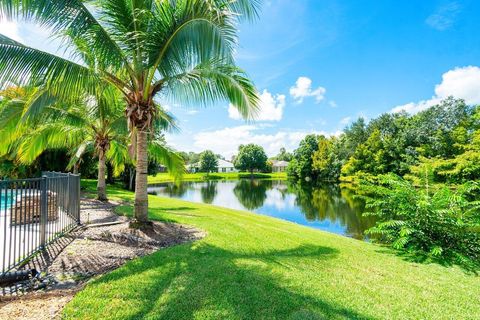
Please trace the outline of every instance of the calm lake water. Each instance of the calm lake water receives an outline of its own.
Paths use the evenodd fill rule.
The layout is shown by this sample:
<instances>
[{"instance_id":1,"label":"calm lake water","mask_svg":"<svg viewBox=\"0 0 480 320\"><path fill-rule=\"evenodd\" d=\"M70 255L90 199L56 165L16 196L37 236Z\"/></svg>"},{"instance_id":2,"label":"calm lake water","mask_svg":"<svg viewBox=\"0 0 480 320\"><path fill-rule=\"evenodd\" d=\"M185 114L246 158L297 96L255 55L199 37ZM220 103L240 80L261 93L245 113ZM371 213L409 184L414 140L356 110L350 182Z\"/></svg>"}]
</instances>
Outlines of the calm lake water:
<instances>
[{"instance_id":1,"label":"calm lake water","mask_svg":"<svg viewBox=\"0 0 480 320\"><path fill-rule=\"evenodd\" d=\"M163 196L172 197L194 202L212 204L234 209L245 210L278 218L330 232L358 239L368 240L364 235L364 231L375 224L374 220L370 217L363 217L364 203L358 199L354 199L354 193L349 189L343 189L336 185L329 185L315 188L307 187L301 187L283 180L250 180L249 179L234 181L184 182L179 185L169 184L162 184L149 186L149 193Z\"/></svg>"}]
</instances>

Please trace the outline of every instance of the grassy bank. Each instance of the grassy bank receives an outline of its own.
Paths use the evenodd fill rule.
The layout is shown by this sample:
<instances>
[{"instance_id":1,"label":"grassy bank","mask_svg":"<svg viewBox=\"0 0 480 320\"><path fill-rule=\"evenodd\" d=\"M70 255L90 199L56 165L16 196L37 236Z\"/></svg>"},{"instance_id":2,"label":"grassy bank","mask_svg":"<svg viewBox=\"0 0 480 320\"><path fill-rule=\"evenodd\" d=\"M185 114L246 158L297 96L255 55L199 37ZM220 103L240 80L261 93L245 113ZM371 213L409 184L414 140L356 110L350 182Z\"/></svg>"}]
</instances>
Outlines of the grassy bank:
<instances>
[{"instance_id":1,"label":"grassy bank","mask_svg":"<svg viewBox=\"0 0 480 320\"><path fill-rule=\"evenodd\" d=\"M250 173L240 173L237 172L233 173L212 173L207 176L205 173L187 173L182 177L182 181L194 181L217 180L234 180L246 178L251 178ZM148 176L148 184L162 183L169 182L173 182L174 178L167 173L159 173L154 176ZM254 173L252 178L261 179L285 179L288 177L284 171L279 173Z\"/></svg>"},{"instance_id":2,"label":"grassy bank","mask_svg":"<svg viewBox=\"0 0 480 320\"><path fill-rule=\"evenodd\" d=\"M264 216L212 206L152 196L150 200L150 215L153 219L184 223L207 231L207 237L200 241L162 250L150 256L133 261L121 268L92 282L67 305L63 315L68 319L366 319L480 319L478 300L480 296L480 277L469 275L456 267L448 268L433 264L419 264L408 262L382 247L327 233ZM133 194L114 188L109 188L110 198L131 201ZM120 213L131 214L133 208L128 205L119 208ZM95 184L88 182L88 187L92 189Z\"/></svg>"}]
</instances>

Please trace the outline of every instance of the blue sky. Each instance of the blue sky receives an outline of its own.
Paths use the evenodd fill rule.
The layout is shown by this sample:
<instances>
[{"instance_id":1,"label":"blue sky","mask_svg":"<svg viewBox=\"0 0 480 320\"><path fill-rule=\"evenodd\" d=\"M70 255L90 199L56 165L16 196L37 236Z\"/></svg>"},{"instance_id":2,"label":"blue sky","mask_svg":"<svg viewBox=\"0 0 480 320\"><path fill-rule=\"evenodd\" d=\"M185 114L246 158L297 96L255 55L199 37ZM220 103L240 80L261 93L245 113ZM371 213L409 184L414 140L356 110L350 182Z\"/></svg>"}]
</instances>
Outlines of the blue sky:
<instances>
[{"instance_id":1,"label":"blue sky","mask_svg":"<svg viewBox=\"0 0 480 320\"><path fill-rule=\"evenodd\" d=\"M210 149L229 157L236 152L237 145L252 142L260 144L273 156L282 145L291 151L305 135L311 133L337 134L350 122L360 115L370 119L382 113L404 109L410 112L416 112L437 102L449 95L460 97L473 104L480 103L480 39L478 35L480 28L480 1L470 0L461 1L327 0L265 0L260 18L256 23L240 25L240 47L237 54L238 63L254 80L262 96L263 109L257 121L245 123L227 103L205 109L188 109L172 104L170 108L180 121L181 133L166 136L169 143L176 149L198 151ZM27 25L2 22L0 32L16 37L28 45L52 51L52 44L44 41L45 32Z\"/></svg>"}]
</instances>

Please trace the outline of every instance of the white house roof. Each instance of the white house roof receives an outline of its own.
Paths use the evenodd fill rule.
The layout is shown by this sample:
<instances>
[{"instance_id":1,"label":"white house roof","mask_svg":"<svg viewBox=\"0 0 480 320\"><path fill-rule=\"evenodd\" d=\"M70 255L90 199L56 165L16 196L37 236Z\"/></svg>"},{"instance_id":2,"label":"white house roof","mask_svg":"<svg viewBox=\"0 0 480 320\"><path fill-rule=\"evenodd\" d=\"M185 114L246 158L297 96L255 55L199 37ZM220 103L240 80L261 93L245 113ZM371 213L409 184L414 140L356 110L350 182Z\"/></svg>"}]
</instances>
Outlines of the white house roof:
<instances>
[{"instance_id":1,"label":"white house roof","mask_svg":"<svg viewBox=\"0 0 480 320\"><path fill-rule=\"evenodd\" d=\"M233 162L232 164L231 162L221 159L219 159L218 162L218 167L221 168L234 168Z\"/></svg>"},{"instance_id":2,"label":"white house roof","mask_svg":"<svg viewBox=\"0 0 480 320\"><path fill-rule=\"evenodd\" d=\"M284 167L288 166L289 162L285 161L273 161L272 164L273 166L278 167Z\"/></svg>"}]
</instances>

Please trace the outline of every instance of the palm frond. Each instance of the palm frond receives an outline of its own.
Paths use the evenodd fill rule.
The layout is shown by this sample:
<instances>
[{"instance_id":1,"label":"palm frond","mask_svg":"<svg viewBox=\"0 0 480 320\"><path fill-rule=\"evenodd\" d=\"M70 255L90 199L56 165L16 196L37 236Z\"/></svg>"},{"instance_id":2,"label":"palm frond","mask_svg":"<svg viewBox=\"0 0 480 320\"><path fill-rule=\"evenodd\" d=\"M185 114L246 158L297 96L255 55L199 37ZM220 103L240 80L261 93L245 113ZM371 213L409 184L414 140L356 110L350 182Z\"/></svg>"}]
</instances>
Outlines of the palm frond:
<instances>
[{"instance_id":1,"label":"palm frond","mask_svg":"<svg viewBox=\"0 0 480 320\"><path fill-rule=\"evenodd\" d=\"M123 55L121 48L114 42L106 31L84 4L85 1L77 0L31 0L27 1L15 0L4 0L0 2L0 16L4 18L21 18L39 23L41 26L51 30L53 34L63 38L64 40L71 39L82 39L95 53L95 55L103 68L109 67L118 70L127 65L127 61ZM74 44L74 40L66 44Z\"/></svg>"},{"instance_id":2,"label":"palm frond","mask_svg":"<svg viewBox=\"0 0 480 320\"><path fill-rule=\"evenodd\" d=\"M163 165L167 168L169 172L176 180L180 178L186 171L184 159L176 152L167 146L162 142L157 140L149 141L148 147L149 157L158 163Z\"/></svg>"},{"instance_id":3,"label":"palm frond","mask_svg":"<svg viewBox=\"0 0 480 320\"><path fill-rule=\"evenodd\" d=\"M41 84L51 92L58 96L67 97L73 95L80 95L86 92L94 94L97 87L97 83L101 81L97 74L83 66L73 62L45 52L18 44L13 44L8 41L6 36L0 39L0 87L14 80L21 85L32 83Z\"/></svg>"},{"instance_id":4,"label":"palm frond","mask_svg":"<svg viewBox=\"0 0 480 320\"><path fill-rule=\"evenodd\" d=\"M205 106L211 104L221 101L228 101L237 108L240 114L247 119L253 119L258 111L259 105L259 98L258 93L254 85L245 75L241 69L231 65L212 61L198 66L190 72L166 79L166 93L168 98L188 105L196 105L200 104Z\"/></svg>"}]
</instances>

